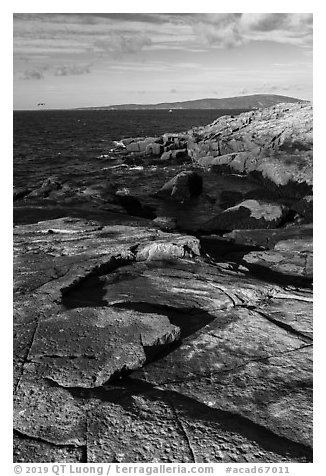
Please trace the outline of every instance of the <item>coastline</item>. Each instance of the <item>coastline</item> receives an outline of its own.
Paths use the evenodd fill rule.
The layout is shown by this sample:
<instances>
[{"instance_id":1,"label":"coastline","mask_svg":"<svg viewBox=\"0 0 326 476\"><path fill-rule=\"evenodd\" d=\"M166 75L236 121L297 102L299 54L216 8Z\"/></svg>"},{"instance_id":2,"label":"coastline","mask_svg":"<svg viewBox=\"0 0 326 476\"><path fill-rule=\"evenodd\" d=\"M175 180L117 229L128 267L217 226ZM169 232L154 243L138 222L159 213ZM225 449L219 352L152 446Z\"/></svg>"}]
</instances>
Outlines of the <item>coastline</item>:
<instances>
[{"instance_id":1,"label":"coastline","mask_svg":"<svg viewBox=\"0 0 326 476\"><path fill-rule=\"evenodd\" d=\"M61 216L35 223L17 224L14 228L15 254L15 462L24 462L33 455L34 462L146 462L243 462L312 462L312 371L312 111L309 105L291 104L216 119L212 124L177 134L168 134L151 138L124 139L104 160L108 167L117 166L109 182L98 175L93 183L62 182L53 176L16 196L18 206L37 208L42 202L47 210L61 205ZM106 223L96 217L107 217Z\"/></svg>"}]
</instances>

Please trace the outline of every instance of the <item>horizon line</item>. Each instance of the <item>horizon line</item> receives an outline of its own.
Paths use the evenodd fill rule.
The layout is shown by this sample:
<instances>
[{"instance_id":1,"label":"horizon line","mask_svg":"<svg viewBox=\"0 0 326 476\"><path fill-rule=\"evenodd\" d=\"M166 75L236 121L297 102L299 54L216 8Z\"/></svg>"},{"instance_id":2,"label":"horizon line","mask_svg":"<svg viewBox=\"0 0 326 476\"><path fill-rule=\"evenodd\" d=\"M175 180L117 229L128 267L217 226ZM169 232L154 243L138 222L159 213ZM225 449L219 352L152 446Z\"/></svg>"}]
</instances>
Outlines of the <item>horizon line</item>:
<instances>
[{"instance_id":1,"label":"horizon line","mask_svg":"<svg viewBox=\"0 0 326 476\"><path fill-rule=\"evenodd\" d=\"M313 102L312 99L308 99L298 98L290 96L284 96L280 94L262 93L254 93L254 94L238 96L233 96L214 98L215 97L205 98L191 99L179 101L174 101L168 102L168 101L153 103L125 103L106 105L79 106L71 107L58 107L60 108L53 107L48 108L46 107L38 108L35 105L35 109L27 109L13 108L13 111L19 112L20 111L40 111L63 110L77 110L95 108L111 108L117 106L117 107L130 105L139 106L157 106L163 104L183 103L195 101L206 100L223 100L235 98L247 98L257 96L277 96L281 97L294 99L298 101L307 102ZM219 110L216 108L202 108L200 109L215 110L213 109ZM161 108L162 111L166 108ZM128 110L134 110L133 108ZM183 110L182 108L177 110Z\"/></svg>"}]
</instances>

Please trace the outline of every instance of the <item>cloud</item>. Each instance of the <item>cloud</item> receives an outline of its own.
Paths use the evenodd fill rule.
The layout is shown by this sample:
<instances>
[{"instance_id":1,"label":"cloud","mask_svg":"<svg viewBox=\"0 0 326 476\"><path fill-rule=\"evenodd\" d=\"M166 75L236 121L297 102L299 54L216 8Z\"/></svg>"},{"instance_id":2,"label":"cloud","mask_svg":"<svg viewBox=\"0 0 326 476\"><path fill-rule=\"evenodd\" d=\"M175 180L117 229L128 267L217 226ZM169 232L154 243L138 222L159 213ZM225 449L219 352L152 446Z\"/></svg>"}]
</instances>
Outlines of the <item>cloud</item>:
<instances>
[{"instance_id":1,"label":"cloud","mask_svg":"<svg viewBox=\"0 0 326 476\"><path fill-rule=\"evenodd\" d=\"M294 91L300 91L305 88L301 85L296 83L290 84L278 84L270 82L264 82L256 86L248 88L243 88L235 93L238 95L259 94L272 94L270 93L278 94L282 94L291 92L292 95Z\"/></svg>"},{"instance_id":2,"label":"cloud","mask_svg":"<svg viewBox=\"0 0 326 476\"><path fill-rule=\"evenodd\" d=\"M60 76L79 75L86 74L90 73L90 65L65 64L67 65L49 66L45 65L35 68L28 69L22 72L15 73L15 77L19 79L28 80L32 79L37 80L44 79L44 74L46 70L48 75Z\"/></svg>"},{"instance_id":3,"label":"cloud","mask_svg":"<svg viewBox=\"0 0 326 476\"><path fill-rule=\"evenodd\" d=\"M282 28L286 25L288 16L290 14L284 13L248 13L242 15L240 20L242 27L243 27L249 30L254 30L259 31L266 32L274 30L278 30Z\"/></svg>"},{"instance_id":4,"label":"cloud","mask_svg":"<svg viewBox=\"0 0 326 476\"><path fill-rule=\"evenodd\" d=\"M131 22L141 22L157 24L161 24L169 21L171 14L166 14L134 13L93 13L89 14L82 14L83 19L85 23L95 23L101 19L117 21L121 20Z\"/></svg>"},{"instance_id":5,"label":"cloud","mask_svg":"<svg viewBox=\"0 0 326 476\"><path fill-rule=\"evenodd\" d=\"M89 65L80 65L73 64L69 65L64 65L56 67L53 75L58 76L80 75L90 73Z\"/></svg>"},{"instance_id":6,"label":"cloud","mask_svg":"<svg viewBox=\"0 0 326 476\"><path fill-rule=\"evenodd\" d=\"M14 50L16 54L34 55L41 51L50 55L65 54L97 54L101 55L109 53L135 53L152 44L151 36L145 33L144 29L147 24L141 22L142 15L136 23L137 14L133 21L128 20L131 15L127 15L123 20L119 19L121 15L117 15L117 19L113 20L112 15L68 14L15 14L14 19Z\"/></svg>"},{"instance_id":7,"label":"cloud","mask_svg":"<svg viewBox=\"0 0 326 476\"><path fill-rule=\"evenodd\" d=\"M154 52L180 50L191 52L206 51L212 48L235 48L253 41L264 41L281 43L304 47L304 51L308 53L312 40L312 14L294 13L202 13L179 14L147 13L60 14L54 13L36 14L14 14L14 53L18 55L33 58L40 54L48 55L55 64L60 57L60 62L70 64L73 55L79 55L79 61L89 62L90 55L102 58L106 55L115 57L124 54L137 54L142 51L150 50Z\"/></svg>"},{"instance_id":8,"label":"cloud","mask_svg":"<svg viewBox=\"0 0 326 476\"><path fill-rule=\"evenodd\" d=\"M239 14L227 13L225 14L200 14L197 16L194 15L192 19L194 33L198 36L200 40L208 45L223 47L233 47L241 45L244 41L244 39L241 35L239 28Z\"/></svg>"},{"instance_id":9,"label":"cloud","mask_svg":"<svg viewBox=\"0 0 326 476\"><path fill-rule=\"evenodd\" d=\"M220 47L236 47L252 41L271 41L281 43L286 43L301 46L310 46L312 39L312 14L290 13L247 13L241 14L234 13L230 14L199 14L191 18L193 30L200 40L209 45Z\"/></svg>"},{"instance_id":10,"label":"cloud","mask_svg":"<svg viewBox=\"0 0 326 476\"><path fill-rule=\"evenodd\" d=\"M282 43L286 43L298 46L311 46L312 40L312 22L313 18L312 14L290 13L260 13L258 14L242 14L240 21L240 27L243 35L252 41L260 41L267 40Z\"/></svg>"},{"instance_id":11,"label":"cloud","mask_svg":"<svg viewBox=\"0 0 326 476\"><path fill-rule=\"evenodd\" d=\"M128 35L113 35L113 34L103 39L96 40L93 45L96 50L103 53L111 52L116 53L136 53L142 50L143 48L152 44L152 41L149 37L142 34Z\"/></svg>"},{"instance_id":12,"label":"cloud","mask_svg":"<svg viewBox=\"0 0 326 476\"><path fill-rule=\"evenodd\" d=\"M229 48L239 46L243 44L245 40L240 34L238 28L236 24L231 24L224 27L220 29L211 24L205 25L205 29L201 24L194 26L194 30L205 43L210 46L214 46L225 47Z\"/></svg>"},{"instance_id":13,"label":"cloud","mask_svg":"<svg viewBox=\"0 0 326 476\"><path fill-rule=\"evenodd\" d=\"M289 32L298 32L299 29L312 27L313 18L312 14L288 13L246 13L241 16L240 24L246 29L254 31L268 32L273 30L282 31L290 30Z\"/></svg>"},{"instance_id":14,"label":"cloud","mask_svg":"<svg viewBox=\"0 0 326 476\"><path fill-rule=\"evenodd\" d=\"M171 88L170 91L170 93L174 94L178 92L177 91L175 88Z\"/></svg>"}]
</instances>

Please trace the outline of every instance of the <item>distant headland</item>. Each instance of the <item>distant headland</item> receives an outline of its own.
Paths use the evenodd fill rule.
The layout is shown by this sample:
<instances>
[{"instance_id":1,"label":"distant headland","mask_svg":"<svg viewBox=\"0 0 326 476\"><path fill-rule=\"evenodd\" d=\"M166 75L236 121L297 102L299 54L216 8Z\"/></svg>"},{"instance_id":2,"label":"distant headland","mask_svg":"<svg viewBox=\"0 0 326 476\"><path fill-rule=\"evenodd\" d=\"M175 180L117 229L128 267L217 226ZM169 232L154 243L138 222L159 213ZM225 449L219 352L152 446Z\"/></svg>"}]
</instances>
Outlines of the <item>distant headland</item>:
<instances>
[{"instance_id":1,"label":"distant headland","mask_svg":"<svg viewBox=\"0 0 326 476\"><path fill-rule=\"evenodd\" d=\"M287 103L306 102L306 101L296 98L281 95L261 94L250 95L224 98L209 98L175 102L167 102L155 104L124 104L104 106L96 106L79 108L77 109L100 110L153 110L161 109L159 110L188 109L253 109L269 107L279 103Z\"/></svg>"}]
</instances>

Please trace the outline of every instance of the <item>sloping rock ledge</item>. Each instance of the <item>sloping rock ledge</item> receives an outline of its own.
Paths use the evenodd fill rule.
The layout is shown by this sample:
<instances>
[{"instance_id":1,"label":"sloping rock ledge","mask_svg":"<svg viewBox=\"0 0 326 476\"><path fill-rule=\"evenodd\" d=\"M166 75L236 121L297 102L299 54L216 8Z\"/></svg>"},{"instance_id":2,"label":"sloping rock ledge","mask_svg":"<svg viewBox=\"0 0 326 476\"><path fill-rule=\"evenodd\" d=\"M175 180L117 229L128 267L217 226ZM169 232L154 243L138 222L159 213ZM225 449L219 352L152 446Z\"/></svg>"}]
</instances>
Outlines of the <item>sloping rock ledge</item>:
<instances>
[{"instance_id":1,"label":"sloping rock ledge","mask_svg":"<svg viewBox=\"0 0 326 476\"><path fill-rule=\"evenodd\" d=\"M67 218L14 227L15 247L15 272L14 357L15 383L14 400L15 460L39 462L57 461L106 462L281 462L309 462L312 457L311 372L312 350L312 296L310 288L304 285L300 288L260 279L240 262L217 260L213 263L203 259L198 238L168 233L152 228L119 225L103 226L96 222ZM283 235L276 249L282 253L290 252L291 247Z\"/></svg>"}]
</instances>

